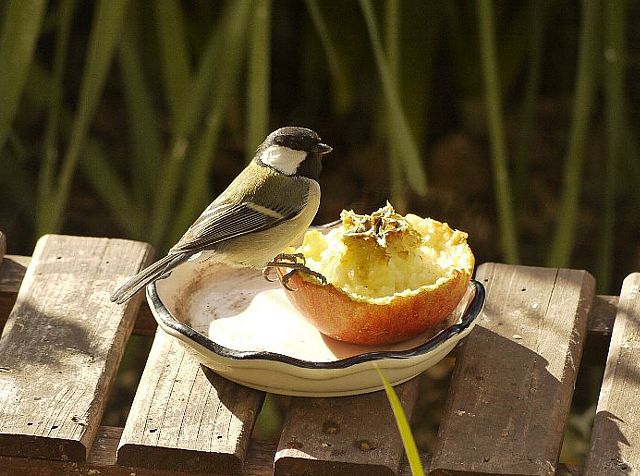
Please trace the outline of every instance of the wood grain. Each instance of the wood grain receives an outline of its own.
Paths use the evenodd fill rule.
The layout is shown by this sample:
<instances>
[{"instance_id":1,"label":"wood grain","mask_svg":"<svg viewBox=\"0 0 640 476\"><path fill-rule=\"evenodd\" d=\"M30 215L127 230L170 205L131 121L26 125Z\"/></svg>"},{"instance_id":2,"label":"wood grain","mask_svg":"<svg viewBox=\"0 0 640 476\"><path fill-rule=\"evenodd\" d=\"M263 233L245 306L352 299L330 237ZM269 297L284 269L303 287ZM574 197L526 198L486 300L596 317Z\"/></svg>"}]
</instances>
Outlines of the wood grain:
<instances>
[{"instance_id":1,"label":"wood grain","mask_svg":"<svg viewBox=\"0 0 640 476\"><path fill-rule=\"evenodd\" d=\"M577 371L580 362L587 321L587 314L594 297L594 280L587 272L492 264L479 266L476 277L487 286L487 300L478 325L459 348L431 470L435 474L470 474L475 473L533 475L552 475L556 470L565 421L569 410Z\"/></svg>"},{"instance_id":2,"label":"wood grain","mask_svg":"<svg viewBox=\"0 0 640 476\"><path fill-rule=\"evenodd\" d=\"M640 298L640 273L634 273L625 279L622 288L606 366L591 437L591 446L585 469L585 476L634 474L640 470Z\"/></svg>"},{"instance_id":3,"label":"wood grain","mask_svg":"<svg viewBox=\"0 0 640 476\"><path fill-rule=\"evenodd\" d=\"M188 476L184 472L151 469L147 468L120 466L115 463L115 452L122 432L121 428L103 426L99 428L94 447L90 454L87 462L82 463L55 461L14 457L6 457L0 456L0 476L177 476ZM276 450L276 443L252 440L247 456L247 460L242 472L242 476L273 476L273 461ZM582 467L560 465L555 476L582 476ZM403 461L398 476L411 476L411 471L407 462ZM421 459L426 473L429 468L430 456L425 453L421 453ZM202 473L188 473L189 476L211 476L217 474L210 471Z\"/></svg>"},{"instance_id":4,"label":"wood grain","mask_svg":"<svg viewBox=\"0 0 640 476\"><path fill-rule=\"evenodd\" d=\"M116 284L137 270L149 260L151 249L147 244L132 241L49 235L38 240L33 258L24 278L15 304L0 339L0 454L77 461L84 461L97 431L108 394L140 303L139 297L122 306L111 303L108 297Z\"/></svg>"},{"instance_id":5,"label":"wood grain","mask_svg":"<svg viewBox=\"0 0 640 476\"><path fill-rule=\"evenodd\" d=\"M138 388L119 446L117 460L120 465L184 471L213 471L237 474L241 471L248 447L253 426L262 404L264 393L235 384L202 367L174 338L167 336L163 331L158 331Z\"/></svg>"},{"instance_id":6,"label":"wood grain","mask_svg":"<svg viewBox=\"0 0 640 476\"><path fill-rule=\"evenodd\" d=\"M325 398L293 398L286 419L281 436L275 462L275 475L330 475L337 474L360 475L392 475L398 472L404 451L396 426L392 411L384 391L351 397ZM419 379L414 379L394 388L409 419L417 398Z\"/></svg>"},{"instance_id":7,"label":"wood grain","mask_svg":"<svg viewBox=\"0 0 640 476\"><path fill-rule=\"evenodd\" d=\"M16 299L18 291L32 257L17 255L8 255L2 260L0 260L0 329L3 327ZM145 300L143 301L139 308L133 332L138 335L154 336L157 327L156 322Z\"/></svg>"},{"instance_id":8,"label":"wood grain","mask_svg":"<svg viewBox=\"0 0 640 476\"><path fill-rule=\"evenodd\" d=\"M93 448L90 453L87 461L83 463L67 462L25 458L0 456L0 476L133 476L209 476L221 473L210 470L186 473L182 471L163 470L133 466L121 466L116 463L116 449L122 434L123 428L101 426L98 431ZM273 472L273 458L276 450L275 443L253 441L248 451L247 462L242 471L242 476L271 476Z\"/></svg>"}]
</instances>

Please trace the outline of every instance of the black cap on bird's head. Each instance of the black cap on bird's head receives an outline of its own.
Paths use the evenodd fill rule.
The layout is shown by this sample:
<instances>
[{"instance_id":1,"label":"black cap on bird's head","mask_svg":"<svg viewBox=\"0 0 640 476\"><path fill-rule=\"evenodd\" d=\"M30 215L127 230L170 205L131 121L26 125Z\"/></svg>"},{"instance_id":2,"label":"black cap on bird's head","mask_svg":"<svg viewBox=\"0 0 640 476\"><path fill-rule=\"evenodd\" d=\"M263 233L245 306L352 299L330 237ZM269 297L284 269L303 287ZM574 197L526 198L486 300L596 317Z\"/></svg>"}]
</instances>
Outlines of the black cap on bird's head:
<instances>
[{"instance_id":1,"label":"black cap on bird's head","mask_svg":"<svg viewBox=\"0 0 640 476\"><path fill-rule=\"evenodd\" d=\"M259 164L271 167L286 175L296 175L303 176L317 180L321 169L321 156L332 151L332 147L324 143L316 132L308 128L288 126L280 128L268 135L264 142L260 146L256 154L256 160Z\"/></svg>"},{"instance_id":2,"label":"black cap on bird's head","mask_svg":"<svg viewBox=\"0 0 640 476\"><path fill-rule=\"evenodd\" d=\"M318 134L314 131L310 129L302 127L296 127L290 126L278 129L270 134L267 138L265 142L270 142L275 145L287 147L294 150L317 153L322 154L330 152L332 148L326 144L324 144Z\"/></svg>"}]
</instances>

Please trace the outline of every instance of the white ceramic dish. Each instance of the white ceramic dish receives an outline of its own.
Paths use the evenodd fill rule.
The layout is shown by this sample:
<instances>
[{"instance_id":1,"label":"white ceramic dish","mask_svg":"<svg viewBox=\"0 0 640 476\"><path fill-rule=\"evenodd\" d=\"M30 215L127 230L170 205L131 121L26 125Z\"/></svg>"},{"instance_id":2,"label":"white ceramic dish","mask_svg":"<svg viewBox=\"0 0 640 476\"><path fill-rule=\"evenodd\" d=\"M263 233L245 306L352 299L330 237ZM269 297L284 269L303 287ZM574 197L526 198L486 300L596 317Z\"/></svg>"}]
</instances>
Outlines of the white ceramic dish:
<instances>
[{"instance_id":1,"label":"white ceramic dish","mask_svg":"<svg viewBox=\"0 0 640 476\"><path fill-rule=\"evenodd\" d=\"M393 385L409 380L441 360L471 331L484 302L484 289L481 283L472 280L468 290L458 307L442 326L402 343L376 347L355 345L334 340L322 335L293 308L278 283L270 283L256 270L230 268L206 263L187 262L174 270L168 277L147 286L147 299L154 316L163 331L176 338L204 365L230 380L254 388L278 394L321 397L351 395L383 389L376 367L380 369Z\"/></svg>"}]
</instances>

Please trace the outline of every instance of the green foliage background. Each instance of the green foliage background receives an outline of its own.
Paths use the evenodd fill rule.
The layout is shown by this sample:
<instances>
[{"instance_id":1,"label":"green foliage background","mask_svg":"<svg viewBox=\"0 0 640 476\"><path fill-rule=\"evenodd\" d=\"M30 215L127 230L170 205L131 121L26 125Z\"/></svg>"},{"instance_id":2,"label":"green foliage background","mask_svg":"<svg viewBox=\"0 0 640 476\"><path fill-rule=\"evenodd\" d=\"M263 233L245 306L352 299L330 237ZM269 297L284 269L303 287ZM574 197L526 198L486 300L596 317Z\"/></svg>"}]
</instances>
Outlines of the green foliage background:
<instances>
[{"instance_id":1,"label":"green foliage background","mask_svg":"<svg viewBox=\"0 0 640 476\"><path fill-rule=\"evenodd\" d=\"M8 235L9 253L30 254L37 237L53 232L126 237L152 242L162 254L244 165L264 136L278 126L296 124L314 128L336 150L325 160L322 203L317 222L333 221L343 207L369 212L390 198L397 208L440 219L468 232L479 263L490 260L588 269L595 275L601 292L617 294L622 278L640 267L640 163L637 134L640 118L638 79L640 71L640 8L637 2L593 0L450 1L444 0L153 0L149 2L120 0L9 0L0 3L0 228Z\"/></svg>"},{"instance_id":2,"label":"green foliage background","mask_svg":"<svg viewBox=\"0 0 640 476\"><path fill-rule=\"evenodd\" d=\"M638 89L627 87L638 74L638 30L630 19L639 17L637 3L563 0L489 1L350 0L128 1L24 0L0 4L0 130L2 215L0 225L10 236L10 251L28 253L35 239L45 232L67 232L128 237L152 242L162 253L250 158L256 146L269 131L286 123L314 127L336 150L326 162L323 206L317 220L329 221L346 206L368 211L390 197L396 206L439 218L469 232L480 261L485 259L586 268L597 275L601 290L615 292L622 276L638 265L638 216L634 201L640 182L637 148Z\"/></svg>"}]
</instances>

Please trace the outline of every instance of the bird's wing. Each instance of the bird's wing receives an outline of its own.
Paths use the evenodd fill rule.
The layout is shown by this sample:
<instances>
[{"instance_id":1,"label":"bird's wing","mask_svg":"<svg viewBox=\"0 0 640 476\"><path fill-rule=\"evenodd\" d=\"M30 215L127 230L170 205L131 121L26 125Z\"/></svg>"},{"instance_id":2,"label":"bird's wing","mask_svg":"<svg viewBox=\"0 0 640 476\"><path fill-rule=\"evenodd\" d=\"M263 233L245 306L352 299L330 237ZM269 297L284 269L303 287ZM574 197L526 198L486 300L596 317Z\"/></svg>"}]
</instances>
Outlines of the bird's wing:
<instances>
[{"instance_id":1,"label":"bird's wing","mask_svg":"<svg viewBox=\"0 0 640 476\"><path fill-rule=\"evenodd\" d=\"M210 205L193 224L175 246L169 252L174 253L202 249L214 244L231 238L266 229L274 226L280 222L294 218L303 210L305 204L300 202L277 206L271 205L267 206L259 205L251 201L234 204L230 202L222 203L215 202Z\"/></svg>"}]
</instances>

